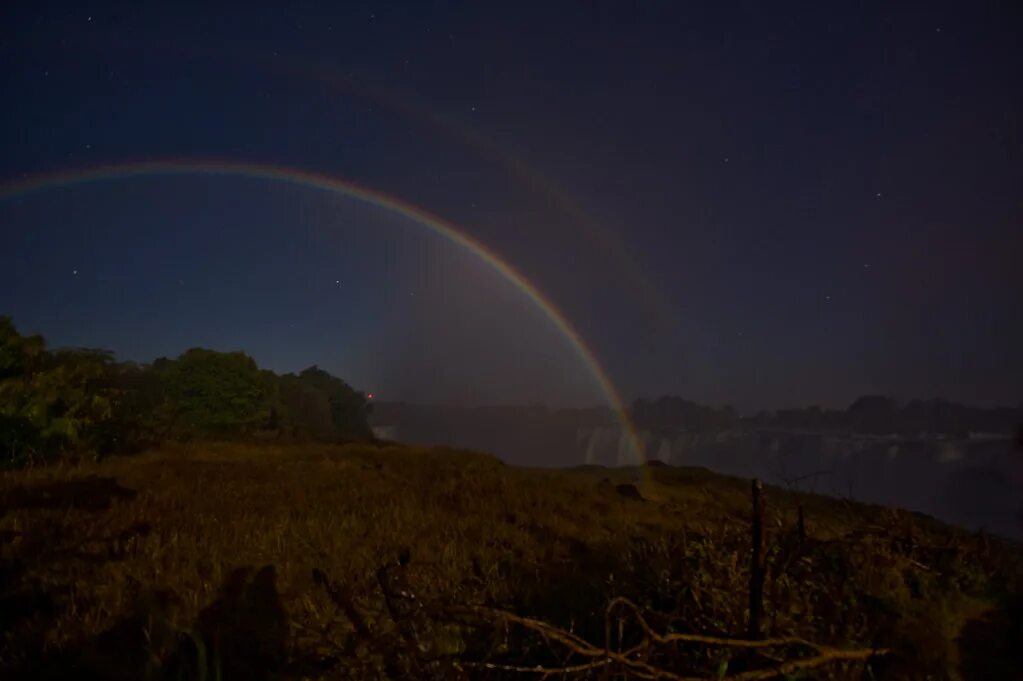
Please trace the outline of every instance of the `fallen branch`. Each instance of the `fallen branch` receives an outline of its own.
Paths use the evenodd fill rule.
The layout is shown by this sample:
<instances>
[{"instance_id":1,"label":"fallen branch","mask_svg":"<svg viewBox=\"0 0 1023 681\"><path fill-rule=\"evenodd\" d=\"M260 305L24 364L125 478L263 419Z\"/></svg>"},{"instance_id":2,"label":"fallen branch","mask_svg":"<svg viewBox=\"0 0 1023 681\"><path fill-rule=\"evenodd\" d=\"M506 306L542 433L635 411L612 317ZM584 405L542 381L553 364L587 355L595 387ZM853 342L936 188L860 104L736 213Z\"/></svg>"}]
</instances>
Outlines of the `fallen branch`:
<instances>
[{"instance_id":1,"label":"fallen branch","mask_svg":"<svg viewBox=\"0 0 1023 681\"><path fill-rule=\"evenodd\" d=\"M433 661L444 661L460 672L470 669L536 674L543 678L555 675L577 674L600 669L625 671L630 677L655 681L698 681L704 677L686 676L660 668L648 661L653 645L665 646L677 643L686 643L727 648L766 651L770 649L801 647L813 651L813 656L787 660L773 657L771 666L721 677L720 681L762 681L836 662L861 662L890 653L887 649L861 649L845 650L822 645L797 637L787 637L753 640L681 633L661 634L652 628L637 605L628 599L619 596L611 601L605 610L605 640L603 646L597 646L575 634L543 621L487 606L469 605L431 607L423 609L441 617L470 618L477 624L480 620L516 625L539 634L545 641L558 643L573 654L588 659L576 664L555 666L506 664L486 661L470 661L444 656ZM381 646L354 604L352 596L343 585L333 583L322 571L316 570L313 579L323 587L340 612L345 614L354 627L357 639L372 646L383 656L385 669L391 678L409 678L409 670L390 655L393 651ZM642 641L625 650L620 649L625 618L630 616L642 631ZM404 591L392 592L383 574L378 572L378 580L386 598L414 599L413 595ZM611 623L613 615L619 619L619 650L611 650ZM399 628L407 622L394 603L389 603L388 612ZM407 632L400 632L413 657L417 656L418 641ZM410 660L418 667L420 659ZM331 641L334 649L341 647Z\"/></svg>"},{"instance_id":2,"label":"fallen branch","mask_svg":"<svg viewBox=\"0 0 1023 681\"><path fill-rule=\"evenodd\" d=\"M832 662L843 661L865 661L871 658L888 654L890 651L886 649L867 649L851 650L828 649L815 657L786 661L773 668L749 671L730 676L723 677L722 681L760 681L816 668Z\"/></svg>"},{"instance_id":3,"label":"fallen branch","mask_svg":"<svg viewBox=\"0 0 1023 681\"><path fill-rule=\"evenodd\" d=\"M459 667L540 674L542 678L552 675L575 673L618 665L637 678L671 681L695 681L701 677L685 676L656 667L642 659L637 659L637 654L648 649L651 643L662 645L683 642L714 646L748 649L763 649L796 646L807 647L815 652L815 656L781 662L772 667L748 671L724 677L720 681L761 681L803 670L813 669L832 662L845 661L863 661L890 653L887 649L864 649L844 650L821 645L796 637L750 640L681 633L661 634L652 629L637 606L626 598L615 598L608 606L606 613L606 628L615 608L625 608L630 612L644 633L644 642L624 651L612 651L607 641L603 647L598 647L571 633L542 621L493 608L481 606L461 606L449 609L451 613L470 614L488 619L495 619L521 626L541 634L545 639L557 641L579 656L592 658L591 662L559 667L505 665L487 662L460 662Z\"/></svg>"},{"instance_id":4,"label":"fallen branch","mask_svg":"<svg viewBox=\"0 0 1023 681\"><path fill-rule=\"evenodd\" d=\"M795 645L801 645L817 650L822 649L818 645L798 637L786 637L754 640L729 638L695 634L674 633L662 635L653 630L647 622L637 605L624 597L619 597L612 600L607 607L608 614L617 607L624 607L630 611L648 638L655 642L663 645L678 642L685 642L724 647L744 648L748 649L771 648Z\"/></svg>"}]
</instances>

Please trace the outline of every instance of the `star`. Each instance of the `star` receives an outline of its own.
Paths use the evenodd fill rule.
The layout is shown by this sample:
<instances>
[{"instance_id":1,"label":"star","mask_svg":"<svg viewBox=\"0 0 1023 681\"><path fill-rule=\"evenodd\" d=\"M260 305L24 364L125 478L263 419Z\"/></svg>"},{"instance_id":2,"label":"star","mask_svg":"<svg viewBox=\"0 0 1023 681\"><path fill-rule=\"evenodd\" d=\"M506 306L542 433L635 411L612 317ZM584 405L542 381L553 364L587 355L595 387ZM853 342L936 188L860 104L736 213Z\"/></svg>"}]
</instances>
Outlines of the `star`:
<instances>
[{"instance_id":1,"label":"star","mask_svg":"<svg viewBox=\"0 0 1023 681\"><path fill-rule=\"evenodd\" d=\"M864 269L868 269L870 268L870 264L868 263L866 263L863 265Z\"/></svg>"},{"instance_id":2,"label":"star","mask_svg":"<svg viewBox=\"0 0 1023 681\"><path fill-rule=\"evenodd\" d=\"M728 163L730 161L729 157L726 157L723 159L725 163Z\"/></svg>"},{"instance_id":3,"label":"star","mask_svg":"<svg viewBox=\"0 0 1023 681\"><path fill-rule=\"evenodd\" d=\"M340 280L336 280L335 283L336 285L340 285Z\"/></svg>"},{"instance_id":4,"label":"star","mask_svg":"<svg viewBox=\"0 0 1023 681\"><path fill-rule=\"evenodd\" d=\"M877 192L876 194L876 198L880 198L882 197L882 193L881 192Z\"/></svg>"},{"instance_id":5,"label":"star","mask_svg":"<svg viewBox=\"0 0 1023 681\"><path fill-rule=\"evenodd\" d=\"M831 300L831 296L830 295L826 295L825 298L826 301L830 301Z\"/></svg>"},{"instance_id":6,"label":"star","mask_svg":"<svg viewBox=\"0 0 1023 681\"><path fill-rule=\"evenodd\" d=\"M77 277L78 271L77 269L73 269L72 272L73 275Z\"/></svg>"}]
</instances>

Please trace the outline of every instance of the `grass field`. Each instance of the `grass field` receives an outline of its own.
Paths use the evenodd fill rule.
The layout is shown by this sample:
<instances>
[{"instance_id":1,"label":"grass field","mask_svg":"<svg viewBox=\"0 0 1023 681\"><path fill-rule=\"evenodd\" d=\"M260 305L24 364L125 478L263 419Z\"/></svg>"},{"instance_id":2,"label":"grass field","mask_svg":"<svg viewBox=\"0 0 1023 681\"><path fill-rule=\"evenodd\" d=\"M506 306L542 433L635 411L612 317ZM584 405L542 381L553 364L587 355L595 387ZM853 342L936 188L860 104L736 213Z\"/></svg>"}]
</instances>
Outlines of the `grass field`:
<instances>
[{"instance_id":1,"label":"grass field","mask_svg":"<svg viewBox=\"0 0 1023 681\"><path fill-rule=\"evenodd\" d=\"M1020 550L1006 542L954 529L922 516L768 488L764 636L811 640L818 648L789 640L753 649L733 640L746 636L751 543L750 484L697 469L656 467L641 499L630 485L637 471L593 468L562 471L517 469L478 454L395 446L247 446L226 444L176 448L88 465L7 473L0 480L0 677L13 678L210 679L334 678L540 678L540 673L502 667L583 668L554 678L769 678L788 668L787 678L1021 678L1018 656ZM888 650L862 659L840 660L850 649ZM799 505L805 513L805 533L796 526Z\"/></svg>"}]
</instances>

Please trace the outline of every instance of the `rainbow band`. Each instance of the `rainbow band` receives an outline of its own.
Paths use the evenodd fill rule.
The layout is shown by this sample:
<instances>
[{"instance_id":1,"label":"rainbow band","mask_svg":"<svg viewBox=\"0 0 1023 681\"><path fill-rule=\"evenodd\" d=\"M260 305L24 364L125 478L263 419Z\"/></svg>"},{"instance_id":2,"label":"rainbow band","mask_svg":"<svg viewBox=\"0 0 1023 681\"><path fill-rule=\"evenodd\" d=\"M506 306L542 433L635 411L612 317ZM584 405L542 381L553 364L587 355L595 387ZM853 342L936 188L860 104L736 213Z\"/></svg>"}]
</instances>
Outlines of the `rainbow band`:
<instances>
[{"instance_id":1,"label":"rainbow band","mask_svg":"<svg viewBox=\"0 0 1023 681\"><path fill-rule=\"evenodd\" d=\"M0 186L0 201L39 191L87 183L149 176L190 175L225 176L269 180L328 192L362 201L402 216L435 232L476 255L528 297L554 324L570 343L594 377L609 404L615 412L640 463L645 465L645 453L619 394L598 360L563 313L520 273L483 244L452 224L413 205L375 190L330 176L292 168L260 164L213 162L157 161L116 164L34 176Z\"/></svg>"}]
</instances>

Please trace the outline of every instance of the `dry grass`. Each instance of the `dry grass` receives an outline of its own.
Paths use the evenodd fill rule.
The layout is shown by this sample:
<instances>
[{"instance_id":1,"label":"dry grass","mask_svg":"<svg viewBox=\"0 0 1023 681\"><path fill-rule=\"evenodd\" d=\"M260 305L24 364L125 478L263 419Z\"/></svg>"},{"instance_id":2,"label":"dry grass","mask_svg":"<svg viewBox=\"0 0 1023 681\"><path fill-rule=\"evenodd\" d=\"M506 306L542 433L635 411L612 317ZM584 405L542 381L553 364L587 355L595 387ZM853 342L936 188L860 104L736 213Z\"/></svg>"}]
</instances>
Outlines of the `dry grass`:
<instances>
[{"instance_id":1,"label":"dry grass","mask_svg":"<svg viewBox=\"0 0 1023 681\"><path fill-rule=\"evenodd\" d=\"M513 468L480 454L389 446L208 446L174 449L79 467L4 474L1 480L0 675L118 678L377 678L427 675L502 678L498 667L580 666L579 676L605 674L533 632L501 622L445 616L444 606L476 605L542 620L589 642L626 649L643 639L642 631L617 623L606 632L605 608L616 596L631 599L656 631L731 638L745 631L750 521L747 483L698 470L656 467L648 501L630 499L614 489L635 471L536 471ZM832 648L893 647L891 660L871 663L874 676L896 678L956 678L957 640L964 612L1011 588L1020 553L1014 548L949 528L929 519L850 503L768 489L769 554L765 609L770 636L798 637ZM678 641L651 653L647 663L694 676L762 669L782 659ZM860 678L863 662L831 664L813 678ZM807 539L795 533L796 506L806 507ZM386 598L389 588L416 596ZM798 651L782 649L773 655L798 658Z\"/></svg>"}]
</instances>

